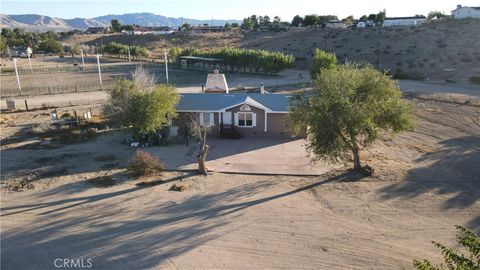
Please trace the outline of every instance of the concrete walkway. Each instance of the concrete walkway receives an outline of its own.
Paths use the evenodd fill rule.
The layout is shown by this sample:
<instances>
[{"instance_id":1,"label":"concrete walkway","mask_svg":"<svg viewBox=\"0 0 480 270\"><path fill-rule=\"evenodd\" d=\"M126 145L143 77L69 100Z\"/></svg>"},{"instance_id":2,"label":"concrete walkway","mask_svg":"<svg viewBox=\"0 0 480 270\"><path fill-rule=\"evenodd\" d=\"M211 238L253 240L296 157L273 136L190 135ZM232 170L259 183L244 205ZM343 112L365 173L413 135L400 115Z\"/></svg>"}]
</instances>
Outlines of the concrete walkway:
<instances>
[{"instance_id":1,"label":"concrete walkway","mask_svg":"<svg viewBox=\"0 0 480 270\"><path fill-rule=\"evenodd\" d=\"M332 165L321 162L313 163L305 150L305 141L301 140L260 138L243 138L238 140L216 139L209 139L208 144L210 147L210 151L207 157L207 165L209 169L219 172L230 173L261 174L309 175L319 175L329 171L337 166ZM158 156L165 162L168 169L187 170L197 169L196 156L198 152L198 145L190 144L190 146L180 145L175 145L164 147L157 147L145 149L149 152Z\"/></svg>"}]
</instances>

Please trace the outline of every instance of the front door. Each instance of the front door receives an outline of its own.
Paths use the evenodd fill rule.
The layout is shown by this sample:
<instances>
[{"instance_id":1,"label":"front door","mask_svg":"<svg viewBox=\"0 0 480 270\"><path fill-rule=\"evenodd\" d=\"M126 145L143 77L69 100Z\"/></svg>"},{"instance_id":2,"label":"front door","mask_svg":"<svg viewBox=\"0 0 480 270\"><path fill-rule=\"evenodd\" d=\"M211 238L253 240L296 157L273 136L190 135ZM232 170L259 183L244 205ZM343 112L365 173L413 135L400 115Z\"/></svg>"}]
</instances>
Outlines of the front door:
<instances>
[{"instance_id":1,"label":"front door","mask_svg":"<svg viewBox=\"0 0 480 270\"><path fill-rule=\"evenodd\" d=\"M223 112L222 115L222 121L224 125L230 125L234 124L232 122L232 112Z\"/></svg>"}]
</instances>

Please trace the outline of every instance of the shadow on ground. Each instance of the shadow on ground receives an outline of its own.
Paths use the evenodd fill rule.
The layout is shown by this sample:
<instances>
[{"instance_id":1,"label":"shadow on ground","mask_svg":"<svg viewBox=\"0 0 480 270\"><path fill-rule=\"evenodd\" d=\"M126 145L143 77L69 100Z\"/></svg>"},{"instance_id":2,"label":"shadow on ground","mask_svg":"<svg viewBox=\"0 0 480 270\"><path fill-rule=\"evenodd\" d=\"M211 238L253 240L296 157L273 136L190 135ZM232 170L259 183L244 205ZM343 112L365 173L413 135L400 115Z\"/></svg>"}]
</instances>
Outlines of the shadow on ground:
<instances>
[{"instance_id":1,"label":"shadow on ground","mask_svg":"<svg viewBox=\"0 0 480 270\"><path fill-rule=\"evenodd\" d=\"M54 258L92 258L95 269L140 269L160 267L178 268L170 258L177 256L228 233L243 225L235 223L237 217L241 216L244 209L282 198L326 184L352 178L350 174L346 173L287 192L246 201L244 200L266 189L273 182L265 181L248 184L244 184L222 192L190 196L179 203L174 202L150 201L138 209L123 206L121 202L137 199L145 192L152 192L151 188L137 186L123 190L95 195L3 208L2 218L15 218L15 215L37 215L36 222L32 225L19 227L2 233L2 269L30 269L34 266L38 269L52 268ZM75 215L75 210L83 208L81 215Z\"/></svg>"},{"instance_id":2,"label":"shadow on ground","mask_svg":"<svg viewBox=\"0 0 480 270\"><path fill-rule=\"evenodd\" d=\"M441 146L437 151L428 153L415 161L426 165L423 167L413 169L408 174L405 181L393 184L382 189L381 192L386 199L399 198L409 199L425 193L432 193L449 195L452 197L443 204L445 209L462 209L471 205L480 199L480 137L473 136L465 137L446 140L441 142ZM472 215L472 221L466 225L480 232L480 213L476 217Z\"/></svg>"}]
</instances>

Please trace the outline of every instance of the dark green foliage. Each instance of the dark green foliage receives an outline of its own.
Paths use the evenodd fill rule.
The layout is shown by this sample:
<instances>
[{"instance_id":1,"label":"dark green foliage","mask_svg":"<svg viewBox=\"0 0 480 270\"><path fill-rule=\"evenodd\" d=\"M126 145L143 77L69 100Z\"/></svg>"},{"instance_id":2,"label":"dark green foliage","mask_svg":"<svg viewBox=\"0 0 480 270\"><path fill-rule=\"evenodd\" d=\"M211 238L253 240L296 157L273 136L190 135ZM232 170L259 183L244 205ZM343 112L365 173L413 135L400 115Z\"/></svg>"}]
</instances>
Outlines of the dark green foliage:
<instances>
[{"instance_id":1,"label":"dark green foliage","mask_svg":"<svg viewBox=\"0 0 480 270\"><path fill-rule=\"evenodd\" d=\"M39 44L38 48L39 50L44 51L48 53L59 53L63 52L63 47L60 42L50 38L44 40Z\"/></svg>"},{"instance_id":2,"label":"dark green foliage","mask_svg":"<svg viewBox=\"0 0 480 270\"><path fill-rule=\"evenodd\" d=\"M309 14L311 15L306 15L303 20L303 24L304 26L308 26L321 25L329 21L334 21L338 20L338 17L334 15L329 15L321 16L314 14Z\"/></svg>"},{"instance_id":3,"label":"dark green foliage","mask_svg":"<svg viewBox=\"0 0 480 270\"><path fill-rule=\"evenodd\" d=\"M360 149L370 146L379 136L381 131L391 131L395 133L411 129L413 125L410 113L410 105L401 99L402 94L395 82L389 77L370 66L362 66L347 64L334 68L322 70L316 77L315 88L309 97L300 97L293 102L288 118L292 131L297 134L306 134L308 142L307 148L319 159L336 160L345 158L346 152L351 151L354 157L354 169L361 170L359 153Z\"/></svg>"},{"instance_id":4,"label":"dark green foliage","mask_svg":"<svg viewBox=\"0 0 480 270\"><path fill-rule=\"evenodd\" d=\"M128 170L138 176L152 175L160 173L164 170L164 165L159 158L141 150L137 150L129 162L128 166Z\"/></svg>"},{"instance_id":5,"label":"dark green foliage","mask_svg":"<svg viewBox=\"0 0 480 270\"><path fill-rule=\"evenodd\" d=\"M145 85L124 79L120 79L113 88L110 93L110 103L105 105L103 109L105 117L111 121L119 123L125 126L132 126L135 137L155 132L164 126L168 125L170 120L176 116L175 107L179 99L178 95L173 87L166 85Z\"/></svg>"},{"instance_id":6,"label":"dark green foliage","mask_svg":"<svg viewBox=\"0 0 480 270\"><path fill-rule=\"evenodd\" d=\"M38 50L42 50L48 53L59 53L63 51L63 47L58 41L58 36L55 32L50 31L43 33L39 33L29 32L22 29L18 29L10 30L12 29L3 28L1 33L1 37L3 45L1 45L7 47L21 46L28 47L32 48L34 52Z\"/></svg>"},{"instance_id":7,"label":"dark green foliage","mask_svg":"<svg viewBox=\"0 0 480 270\"><path fill-rule=\"evenodd\" d=\"M462 246L467 252L466 254L461 254L458 250L443 245L437 242L433 241L432 242L436 247L440 249L444 259L445 264L437 265L432 264L429 260L418 261L420 260L414 260L413 264L416 269L423 270L438 270L442 269L461 270L476 270L480 269L480 239L474 232L460 225L456 225L455 227L461 232L457 236L458 244Z\"/></svg>"},{"instance_id":8,"label":"dark green foliage","mask_svg":"<svg viewBox=\"0 0 480 270\"><path fill-rule=\"evenodd\" d=\"M124 55L128 55L128 50L130 47L130 54L133 56L137 56L148 57L149 53L149 52L145 47L135 46L129 46L124 44L113 42L110 43L102 47L103 52L105 52L111 54Z\"/></svg>"},{"instance_id":9,"label":"dark green foliage","mask_svg":"<svg viewBox=\"0 0 480 270\"><path fill-rule=\"evenodd\" d=\"M121 26L122 26L119 20L117 19L112 19L111 21L112 31L115 32L121 32Z\"/></svg>"},{"instance_id":10,"label":"dark green foliage","mask_svg":"<svg viewBox=\"0 0 480 270\"><path fill-rule=\"evenodd\" d=\"M263 50L258 50L238 48L225 48L208 50L190 49L192 48L186 49L175 47L169 50L171 57L188 56L196 56L224 59L224 66L225 70L246 72L247 70L251 72L260 72L272 74L277 74L281 71L292 66L295 60L294 56L285 54L281 52L274 52Z\"/></svg>"},{"instance_id":11,"label":"dark green foliage","mask_svg":"<svg viewBox=\"0 0 480 270\"><path fill-rule=\"evenodd\" d=\"M293 19L291 23L293 27L294 26L298 27L301 23L302 25L304 24L303 17L299 16L301 15L296 15Z\"/></svg>"}]
</instances>

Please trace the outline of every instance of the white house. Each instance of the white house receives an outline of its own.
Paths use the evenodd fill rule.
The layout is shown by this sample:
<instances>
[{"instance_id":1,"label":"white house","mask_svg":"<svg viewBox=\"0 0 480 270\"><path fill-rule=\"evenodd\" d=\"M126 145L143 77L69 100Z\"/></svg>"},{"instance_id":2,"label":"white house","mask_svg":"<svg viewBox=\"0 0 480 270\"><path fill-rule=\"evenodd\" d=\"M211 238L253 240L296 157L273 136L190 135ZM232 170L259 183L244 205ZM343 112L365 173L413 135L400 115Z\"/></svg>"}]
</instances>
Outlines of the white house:
<instances>
[{"instance_id":1,"label":"white house","mask_svg":"<svg viewBox=\"0 0 480 270\"><path fill-rule=\"evenodd\" d=\"M480 7L466 7L461 5L457 5L457 7L455 10L451 11L451 14L454 19L473 18L480 18Z\"/></svg>"},{"instance_id":2,"label":"white house","mask_svg":"<svg viewBox=\"0 0 480 270\"><path fill-rule=\"evenodd\" d=\"M419 25L425 23L427 20L425 16L415 16L413 17L400 17L386 18L383 23L383 27L398 26L402 26Z\"/></svg>"}]
</instances>

